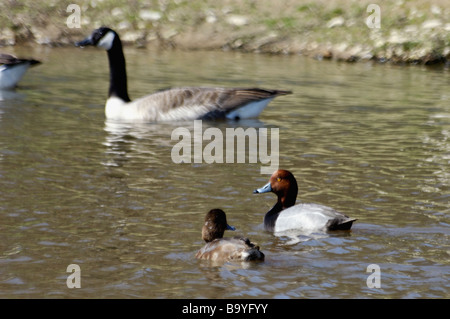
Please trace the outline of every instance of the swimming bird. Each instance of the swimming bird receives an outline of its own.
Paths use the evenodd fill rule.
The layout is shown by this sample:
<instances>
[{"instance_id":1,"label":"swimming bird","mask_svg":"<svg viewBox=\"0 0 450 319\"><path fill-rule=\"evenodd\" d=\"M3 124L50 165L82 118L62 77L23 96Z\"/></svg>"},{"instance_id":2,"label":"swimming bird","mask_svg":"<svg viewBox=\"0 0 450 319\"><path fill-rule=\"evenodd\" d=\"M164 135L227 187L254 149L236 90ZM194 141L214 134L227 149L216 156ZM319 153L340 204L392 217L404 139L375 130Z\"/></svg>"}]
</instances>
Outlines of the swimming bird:
<instances>
[{"instance_id":1,"label":"swimming bird","mask_svg":"<svg viewBox=\"0 0 450 319\"><path fill-rule=\"evenodd\" d=\"M41 63L40 61L33 59L28 59L18 58L10 54L0 53L0 89L12 89L17 86L18 83L22 78L30 66L34 66Z\"/></svg>"},{"instance_id":2,"label":"swimming bird","mask_svg":"<svg viewBox=\"0 0 450 319\"><path fill-rule=\"evenodd\" d=\"M110 74L110 83L108 97L105 108L105 114L107 119L130 122L148 122L173 121L203 119L207 120L218 119L230 119L234 120L257 117L273 98L292 93L291 91L277 90L270 90L254 88L187 87L166 89L140 98L133 101L129 98L127 84L126 63L119 35L113 29L102 27L94 30L92 34L82 41L75 43L76 46L87 46L91 45L105 49L108 55Z\"/></svg>"},{"instance_id":3,"label":"swimming bird","mask_svg":"<svg viewBox=\"0 0 450 319\"><path fill-rule=\"evenodd\" d=\"M202 238L207 244L196 253L196 258L214 261L243 261L264 260L264 255L256 245L247 238L238 237L228 238L223 238L225 230L235 230L235 228L228 225L225 212L220 209L212 209L206 214L204 224L202 228Z\"/></svg>"},{"instance_id":4,"label":"swimming bird","mask_svg":"<svg viewBox=\"0 0 450 319\"><path fill-rule=\"evenodd\" d=\"M338 230L349 230L356 219L347 216L327 206L311 203L300 203L295 206L298 190L298 186L295 178L292 173L286 170L276 170L266 185L254 191L254 193L263 193L272 192L276 194L278 198L277 203L265 214L264 221L264 229L271 232L281 232L294 229L300 229L310 231L323 230L327 231Z\"/></svg>"}]
</instances>

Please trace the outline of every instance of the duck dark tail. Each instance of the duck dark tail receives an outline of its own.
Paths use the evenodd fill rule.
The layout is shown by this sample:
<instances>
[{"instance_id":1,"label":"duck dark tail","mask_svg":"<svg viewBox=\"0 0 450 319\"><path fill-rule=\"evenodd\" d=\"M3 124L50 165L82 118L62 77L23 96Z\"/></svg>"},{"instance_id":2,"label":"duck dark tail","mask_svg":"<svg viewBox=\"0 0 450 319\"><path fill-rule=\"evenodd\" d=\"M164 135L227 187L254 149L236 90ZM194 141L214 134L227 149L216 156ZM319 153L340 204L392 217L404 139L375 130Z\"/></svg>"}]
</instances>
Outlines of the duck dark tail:
<instances>
[{"instance_id":1,"label":"duck dark tail","mask_svg":"<svg viewBox=\"0 0 450 319\"><path fill-rule=\"evenodd\" d=\"M245 261L264 261L265 257L265 255L259 250L259 246L248 251L248 255L245 259Z\"/></svg>"},{"instance_id":2,"label":"duck dark tail","mask_svg":"<svg viewBox=\"0 0 450 319\"><path fill-rule=\"evenodd\" d=\"M336 219L329 220L326 225L326 229L329 230L333 231L334 230L350 230L354 221L358 220L356 219L347 219L343 220L338 218L334 218Z\"/></svg>"},{"instance_id":3,"label":"duck dark tail","mask_svg":"<svg viewBox=\"0 0 450 319\"><path fill-rule=\"evenodd\" d=\"M246 260L244 261L262 261L265 259L265 255L260 251L260 247L251 242L250 241L248 238L240 238L245 244L249 249L246 250L247 255L244 259Z\"/></svg>"}]
</instances>

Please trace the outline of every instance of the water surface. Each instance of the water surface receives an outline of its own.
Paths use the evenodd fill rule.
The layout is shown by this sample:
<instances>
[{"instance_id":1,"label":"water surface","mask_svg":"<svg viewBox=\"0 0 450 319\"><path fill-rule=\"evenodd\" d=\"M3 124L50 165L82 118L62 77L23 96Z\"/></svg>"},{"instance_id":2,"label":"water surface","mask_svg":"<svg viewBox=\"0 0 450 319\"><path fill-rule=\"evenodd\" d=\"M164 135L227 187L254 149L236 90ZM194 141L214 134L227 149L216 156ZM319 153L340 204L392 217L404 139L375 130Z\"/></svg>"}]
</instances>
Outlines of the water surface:
<instances>
[{"instance_id":1,"label":"water surface","mask_svg":"<svg viewBox=\"0 0 450 319\"><path fill-rule=\"evenodd\" d=\"M38 47L31 54L45 63L29 71L17 91L2 93L0 103L0 298L372 298L449 298L450 170L450 79L448 71L411 67L320 62L299 56L273 56L250 54L206 52L181 52L126 49L130 96L135 98L166 87L191 85L268 87L292 90L295 94L275 99L258 119L238 122L203 122L203 129L214 127L224 132L228 128L279 128L280 168L291 170L299 182L299 200L327 205L358 219L350 233L300 234L294 238L266 233L261 226L263 217L276 201L274 194L253 195L252 191L266 183L269 177L260 173L262 163L174 164L170 153L176 142L171 139L172 131L179 127L193 128L193 123L175 123L130 125L105 122L104 105L108 84L107 54L99 50L72 48L47 49ZM267 257L264 263L212 265L193 258L202 245L201 228L205 213L216 206L224 209L237 231L226 235L246 235L259 244ZM69 289L66 284L69 264L78 264L81 270L81 289ZM369 288L367 267L373 263L380 267L381 288Z\"/></svg>"}]
</instances>

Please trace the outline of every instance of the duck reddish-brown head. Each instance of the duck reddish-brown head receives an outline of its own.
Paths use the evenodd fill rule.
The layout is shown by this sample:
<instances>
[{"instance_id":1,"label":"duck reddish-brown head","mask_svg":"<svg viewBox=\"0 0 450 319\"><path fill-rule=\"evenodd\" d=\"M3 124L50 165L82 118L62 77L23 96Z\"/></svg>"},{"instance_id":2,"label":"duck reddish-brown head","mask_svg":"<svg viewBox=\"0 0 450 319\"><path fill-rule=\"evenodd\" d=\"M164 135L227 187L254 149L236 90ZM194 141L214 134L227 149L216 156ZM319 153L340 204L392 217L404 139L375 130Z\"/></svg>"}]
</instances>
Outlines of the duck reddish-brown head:
<instances>
[{"instance_id":1,"label":"duck reddish-brown head","mask_svg":"<svg viewBox=\"0 0 450 319\"><path fill-rule=\"evenodd\" d=\"M262 187L254 191L254 193L263 193L272 192L276 194L278 198L278 204L284 209L293 206L295 203L298 191L298 186L296 180L291 172L281 169L274 172L270 178L268 183Z\"/></svg>"}]
</instances>

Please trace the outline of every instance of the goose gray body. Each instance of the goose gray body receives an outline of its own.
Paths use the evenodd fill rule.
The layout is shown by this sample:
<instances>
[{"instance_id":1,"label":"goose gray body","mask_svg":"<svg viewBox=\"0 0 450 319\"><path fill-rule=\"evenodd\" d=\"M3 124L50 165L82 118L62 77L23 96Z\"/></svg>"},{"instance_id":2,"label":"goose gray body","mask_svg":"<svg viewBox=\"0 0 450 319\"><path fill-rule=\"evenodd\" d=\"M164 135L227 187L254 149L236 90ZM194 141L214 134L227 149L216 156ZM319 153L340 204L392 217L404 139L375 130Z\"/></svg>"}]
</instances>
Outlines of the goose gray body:
<instances>
[{"instance_id":1,"label":"goose gray body","mask_svg":"<svg viewBox=\"0 0 450 319\"><path fill-rule=\"evenodd\" d=\"M22 78L28 69L33 66L38 64L42 62L32 59L26 59L18 58L12 55L2 53L4 54L0 54L0 89L11 89L17 86L18 83Z\"/></svg>"},{"instance_id":2,"label":"goose gray body","mask_svg":"<svg viewBox=\"0 0 450 319\"><path fill-rule=\"evenodd\" d=\"M172 88L154 93L131 101L128 95L125 60L120 39L116 32L108 28L104 27L93 31L91 36L75 44L79 46L93 45L107 50L110 69L110 84L109 93L105 108L105 114L108 119L131 122L148 122L171 121L203 119L234 119L253 118L257 117L273 98L281 95L290 94L290 91L276 90L269 90L257 88L231 88L197 87Z\"/></svg>"},{"instance_id":3,"label":"goose gray body","mask_svg":"<svg viewBox=\"0 0 450 319\"><path fill-rule=\"evenodd\" d=\"M203 119L208 120L221 118L236 119L257 117L260 113L275 96L282 94L277 91L272 91L257 89L252 89L193 87L187 87L185 88L175 88L169 89L145 96L130 102L126 102L119 98L114 96L110 97L107 101L105 109L106 117L110 119L132 121L165 121L188 120Z\"/></svg>"}]
</instances>

